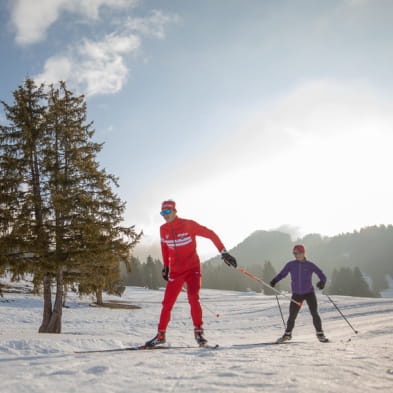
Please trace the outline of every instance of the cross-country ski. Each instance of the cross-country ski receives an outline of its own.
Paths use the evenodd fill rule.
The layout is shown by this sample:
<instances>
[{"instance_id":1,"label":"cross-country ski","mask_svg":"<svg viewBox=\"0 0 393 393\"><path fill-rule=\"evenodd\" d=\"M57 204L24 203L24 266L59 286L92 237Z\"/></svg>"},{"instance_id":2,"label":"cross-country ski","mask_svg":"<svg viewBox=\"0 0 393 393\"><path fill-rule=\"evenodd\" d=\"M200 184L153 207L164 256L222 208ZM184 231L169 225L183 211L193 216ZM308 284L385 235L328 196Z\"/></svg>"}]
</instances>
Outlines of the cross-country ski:
<instances>
[{"instance_id":1,"label":"cross-country ski","mask_svg":"<svg viewBox=\"0 0 393 393\"><path fill-rule=\"evenodd\" d=\"M159 345L152 347L148 347L144 345L138 346L129 347L121 348L108 349L96 350L78 351L74 351L75 354L99 353L115 352L134 351L141 351L168 350L192 349L215 349L220 348L218 344L214 345L194 346L177 346Z\"/></svg>"}]
</instances>

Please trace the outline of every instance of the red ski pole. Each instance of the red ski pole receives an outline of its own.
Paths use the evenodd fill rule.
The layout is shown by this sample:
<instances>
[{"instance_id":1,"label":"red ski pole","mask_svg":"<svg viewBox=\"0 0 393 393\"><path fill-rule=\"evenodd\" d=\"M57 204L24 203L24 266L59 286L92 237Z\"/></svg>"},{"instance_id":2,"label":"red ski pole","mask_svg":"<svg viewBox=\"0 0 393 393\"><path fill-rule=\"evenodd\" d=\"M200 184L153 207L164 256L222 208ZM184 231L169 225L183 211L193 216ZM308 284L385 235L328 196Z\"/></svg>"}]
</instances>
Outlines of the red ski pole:
<instances>
[{"instance_id":1,"label":"red ski pole","mask_svg":"<svg viewBox=\"0 0 393 393\"><path fill-rule=\"evenodd\" d=\"M239 267L237 267L236 270L237 270L248 276L253 279L260 282L262 284L269 288L278 294L285 297L290 299L290 301L294 303L300 307L302 306L302 302L298 302L291 298L287 295L272 287L267 283L258 277L255 276L243 269Z\"/></svg>"}]
</instances>

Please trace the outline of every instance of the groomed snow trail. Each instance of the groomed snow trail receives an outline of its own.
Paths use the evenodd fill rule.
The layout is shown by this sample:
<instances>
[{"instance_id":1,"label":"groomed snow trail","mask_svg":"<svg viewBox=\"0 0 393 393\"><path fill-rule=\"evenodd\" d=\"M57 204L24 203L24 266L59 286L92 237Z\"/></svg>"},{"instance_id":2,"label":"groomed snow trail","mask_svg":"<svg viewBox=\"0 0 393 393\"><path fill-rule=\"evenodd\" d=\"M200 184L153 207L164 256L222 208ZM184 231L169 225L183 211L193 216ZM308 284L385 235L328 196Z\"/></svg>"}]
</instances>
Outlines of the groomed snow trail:
<instances>
[{"instance_id":1,"label":"groomed snow trail","mask_svg":"<svg viewBox=\"0 0 393 393\"><path fill-rule=\"evenodd\" d=\"M358 331L358 336L353 332L324 295L318 295L325 333L333 342L324 345L316 340L307 306L300 312L294 332L293 342L287 345L253 346L247 344L273 341L283 333L283 327L275 298L253 293L242 293L227 291L201 290L202 301L221 315L219 319L206 310L204 314L206 335L211 344L220 344L220 349L191 349L85 354L74 354L73 350L95 350L140 345L155 334L163 292L129 287L121 300L141 306L141 310L114 310L89 307L89 300L69 299L70 308L64 310L63 333L59 335L37 334L43 308L41 298L30 295L8 294L0 300L0 363L1 391L7 393L37 393L53 391L57 393L195 392L273 392L326 393L393 392L393 299L373 299L342 297L332 297ZM185 296L181 294L175 307L167 335L169 345L194 345L192 325ZM288 309L288 299L280 299L286 318Z\"/></svg>"}]
</instances>

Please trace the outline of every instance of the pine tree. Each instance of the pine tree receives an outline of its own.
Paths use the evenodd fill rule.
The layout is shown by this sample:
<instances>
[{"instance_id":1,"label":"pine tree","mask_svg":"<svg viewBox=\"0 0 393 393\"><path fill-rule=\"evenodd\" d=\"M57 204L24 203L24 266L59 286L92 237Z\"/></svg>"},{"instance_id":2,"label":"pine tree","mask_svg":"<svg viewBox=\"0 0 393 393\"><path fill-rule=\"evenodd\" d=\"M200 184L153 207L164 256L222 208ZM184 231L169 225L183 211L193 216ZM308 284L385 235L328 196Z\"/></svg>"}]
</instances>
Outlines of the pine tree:
<instances>
[{"instance_id":1,"label":"pine tree","mask_svg":"<svg viewBox=\"0 0 393 393\"><path fill-rule=\"evenodd\" d=\"M332 278L332 282L329 288L329 293L339 295L350 296L350 290L352 283L352 276L353 276L351 268L342 268L339 270L334 270Z\"/></svg>"},{"instance_id":2,"label":"pine tree","mask_svg":"<svg viewBox=\"0 0 393 393\"><path fill-rule=\"evenodd\" d=\"M153 258L149 255L147 258L144 271L145 271L145 284L147 288L152 289L158 289L158 281L156 275L155 268L155 264Z\"/></svg>"},{"instance_id":3,"label":"pine tree","mask_svg":"<svg viewBox=\"0 0 393 393\"><path fill-rule=\"evenodd\" d=\"M375 297L363 275L358 267L355 267L353 271L352 277L351 290L351 296L364 297Z\"/></svg>"},{"instance_id":4,"label":"pine tree","mask_svg":"<svg viewBox=\"0 0 393 393\"><path fill-rule=\"evenodd\" d=\"M1 179L1 189L6 196L1 202L1 240L8 254L6 258L16 273L34 272L36 285L43 284L44 296L44 312L40 332L61 332L63 289L65 283L79 283L79 293L96 293L98 301L102 301L102 291L117 291L120 277L119 262L128 263L131 249L142 235L136 233L134 227L121 227L125 205L114 193L112 187L117 185L117 179L99 167L96 156L103 146L91 141L94 134L91 123L86 124L86 104L83 96L75 97L62 81L59 88L51 86L46 94L43 87L36 87L33 81L27 80L24 86L14 93L15 101L13 107L3 103L10 126L1 128L1 168L7 175ZM53 279L56 283L55 302L53 308L51 294ZM16 185L12 183L12 175L17 179Z\"/></svg>"},{"instance_id":5,"label":"pine tree","mask_svg":"<svg viewBox=\"0 0 393 393\"><path fill-rule=\"evenodd\" d=\"M342 268L339 270L334 269L332 276L331 284L328 289L329 293L332 294L348 296L371 297L375 297L375 296L370 289L368 284L364 278L359 268L355 267L353 270L350 268Z\"/></svg>"},{"instance_id":6,"label":"pine tree","mask_svg":"<svg viewBox=\"0 0 393 393\"><path fill-rule=\"evenodd\" d=\"M0 168L1 172L0 181L0 242L2 253L1 264L9 266L13 279L18 279L28 272L38 274L42 267L49 265L49 252L50 248L48 231L44 224L48 213L48 197L44 192L42 184L45 180L43 172L43 148L46 129L45 114L47 109L44 85L36 86L33 80L28 79L13 92L14 102L11 106L1 100L9 126L0 125Z\"/></svg>"},{"instance_id":7,"label":"pine tree","mask_svg":"<svg viewBox=\"0 0 393 393\"><path fill-rule=\"evenodd\" d=\"M142 270L141 265L142 265L138 258L134 257L131 257L130 266L131 264L130 272L127 272L124 278L126 285L133 286L143 286Z\"/></svg>"},{"instance_id":8,"label":"pine tree","mask_svg":"<svg viewBox=\"0 0 393 393\"><path fill-rule=\"evenodd\" d=\"M328 292L331 294L339 294L338 279L338 277L339 273L337 269L334 269L332 274L331 281L331 282L328 288Z\"/></svg>"},{"instance_id":9,"label":"pine tree","mask_svg":"<svg viewBox=\"0 0 393 393\"><path fill-rule=\"evenodd\" d=\"M262 272L262 278L264 281L269 283L277 274L276 270L275 270L270 261L265 261L264 266ZM267 287L264 287L264 294L267 295L274 295L277 293L271 289ZM275 289L279 290L280 289L279 284L277 284Z\"/></svg>"}]
</instances>

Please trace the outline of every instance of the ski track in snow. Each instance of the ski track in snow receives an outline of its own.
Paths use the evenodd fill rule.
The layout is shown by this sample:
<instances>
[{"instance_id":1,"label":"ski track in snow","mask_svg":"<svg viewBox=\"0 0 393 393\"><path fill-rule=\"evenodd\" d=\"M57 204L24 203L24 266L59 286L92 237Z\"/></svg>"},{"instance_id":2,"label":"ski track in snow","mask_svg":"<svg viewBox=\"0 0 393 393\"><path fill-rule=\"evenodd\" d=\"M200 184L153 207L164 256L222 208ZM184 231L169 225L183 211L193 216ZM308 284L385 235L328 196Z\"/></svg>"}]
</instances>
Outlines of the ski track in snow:
<instances>
[{"instance_id":1,"label":"ski track in snow","mask_svg":"<svg viewBox=\"0 0 393 393\"><path fill-rule=\"evenodd\" d=\"M274 341L283 333L283 326L275 298L253 293L244 293L202 289L201 301L221 316L217 318L205 309L204 314L206 336L211 344L220 344L219 349L199 349L191 348L155 351L139 351L85 354L73 354L74 350L91 350L117 348L139 345L155 335L163 292L129 287L121 300L141 306L141 310L119 310L89 307L89 300L71 296L63 315L63 334L37 334L42 314L42 299L36 296L21 294L6 294L0 301L0 361L1 393L33 393L53 391L63 393L196 392L303 392L324 393L393 392L393 299L371 299L334 296L334 300L360 334L354 333L324 295L318 295L319 307L326 335L333 341L325 345L316 340L307 306L299 314L291 343L287 345L252 346L247 344ZM193 330L185 295L181 294L175 306L167 333L168 345L194 345ZM287 319L289 300L284 298L279 300ZM104 300L119 300L114 297L108 297Z\"/></svg>"}]
</instances>

